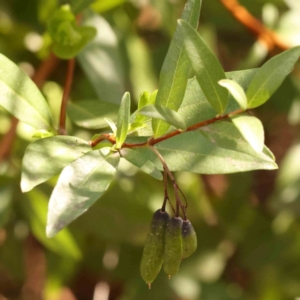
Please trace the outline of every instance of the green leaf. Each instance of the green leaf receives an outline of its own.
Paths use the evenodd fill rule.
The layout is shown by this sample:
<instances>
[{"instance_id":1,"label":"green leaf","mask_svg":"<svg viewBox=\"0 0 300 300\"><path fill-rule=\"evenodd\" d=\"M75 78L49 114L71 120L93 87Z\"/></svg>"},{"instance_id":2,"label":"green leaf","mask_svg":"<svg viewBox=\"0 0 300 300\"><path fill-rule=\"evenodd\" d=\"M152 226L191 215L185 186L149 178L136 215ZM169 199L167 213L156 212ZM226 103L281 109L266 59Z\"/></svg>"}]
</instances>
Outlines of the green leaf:
<instances>
[{"instance_id":1,"label":"green leaf","mask_svg":"<svg viewBox=\"0 0 300 300\"><path fill-rule=\"evenodd\" d=\"M175 126L173 127L178 128L183 130L187 129L184 121L180 115L175 111L167 107L162 106L158 105L148 105L144 107L138 112L141 114L155 119L159 119L164 121L169 124Z\"/></svg>"},{"instance_id":2,"label":"green leaf","mask_svg":"<svg viewBox=\"0 0 300 300\"><path fill-rule=\"evenodd\" d=\"M80 249L71 233L67 228L63 230L52 239L47 239L45 232L47 214L48 200L48 196L42 192L38 190L33 190L26 195L27 201L23 201L22 206L24 212L29 220L30 228L34 235L44 246L58 255L78 260L82 258L82 254Z\"/></svg>"},{"instance_id":3,"label":"green leaf","mask_svg":"<svg viewBox=\"0 0 300 300\"><path fill-rule=\"evenodd\" d=\"M56 136L38 140L30 144L26 150L22 162L21 189L24 192L28 192L37 185L60 173L63 168L76 159L92 149L87 142L78 138L69 136Z\"/></svg>"},{"instance_id":4,"label":"green leaf","mask_svg":"<svg viewBox=\"0 0 300 300\"><path fill-rule=\"evenodd\" d=\"M195 78L189 80L183 102L178 112L184 120L187 126L190 126L200 122L208 120L215 117L215 112L207 100L199 84ZM257 72L257 69L251 69L247 70L231 72L226 73L227 78L235 81L245 90L248 86L255 73ZM240 108L238 104L231 95L229 95L228 103L226 113L229 113Z\"/></svg>"},{"instance_id":5,"label":"green leaf","mask_svg":"<svg viewBox=\"0 0 300 300\"><path fill-rule=\"evenodd\" d=\"M92 6L93 10L99 13L101 13L105 12L109 10L126 2L128 0L109 0L111 1L103 0L96 0L94 4Z\"/></svg>"},{"instance_id":6,"label":"green leaf","mask_svg":"<svg viewBox=\"0 0 300 300\"><path fill-rule=\"evenodd\" d=\"M238 129L241 133L242 135L245 139L252 147L256 152L260 152L263 150L264 142L264 131L263 126L260 120L253 116L245 115L238 115L240 116L235 116L231 118L231 119L233 123Z\"/></svg>"},{"instance_id":7,"label":"green leaf","mask_svg":"<svg viewBox=\"0 0 300 300\"><path fill-rule=\"evenodd\" d=\"M140 98L138 102L138 110L139 110L145 106L149 104L152 104L155 102L151 103L150 103L150 99L151 95L149 92L146 91L144 92L140 95Z\"/></svg>"},{"instance_id":8,"label":"green leaf","mask_svg":"<svg viewBox=\"0 0 300 300\"><path fill-rule=\"evenodd\" d=\"M114 135L116 135L117 131L117 129L116 125L112 120L108 118L104 118L104 119L108 125L111 129Z\"/></svg>"},{"instance_id":9,"label":"green leaf","mask_svg":"<svg viewBox=\"0 0 300 300\"><path fill-rule=\"evenodd\" d=\"M219 121L203 127L199 129L202 135L203 135L214 144L219 147L251 155L251 156L255 157L272 162L275 160L274 156L268 148L264 147L261 152L256 152L246 139L243 136L237 127L232 122L228 121Z\"/></svg>"},{"instance_id":10,"label":"green leaf","mask_svg":"<svg viewBox=\"0 0 300 300\"><path fill-rule=\"evenodd\" d=\"M111 103L104 102L94 99L96 100L82 100L74 102L68 102L68 115L73 122L78 126L90 129L96 129L103 128L107 127L107 123L105 122L104 118L108 118L114 121L118 120L117 119L117 115L119 107L118 105Z\"/></svg>"},{"instance_id":11,"label":"green leaf","mask_svg":"<svg viewBox=\"0 0 300 300\"><path fill-rule=\"evenodd\" d=\"M246 92L248 100L248 108L254 108L259 106L265 103L277 89L281 85L285 78L292 70L300 55L300 46L297 46L286 51L274 57L269 60L261 67L253 78Z\"/></svg>"},{"instance_id":12,"label":"green leaf","mask_svg":"<svg viewBox=\"0 0 300 300\"><path fill-rule=\"evenodd\" d=\"M154 104L156 99L156 96L158 91L156 90L151 94L148 92L147 91L142 93L140 96L140 98L138 104L138 110L131 116L131 120L134 119L134 122L131 124L133 128L139 126L140 128L145 126L147 125L142 125L151 119L150 118L140 114L139 111L141 109L145 106L150 104Z\"/></svg>"},{"instance_id":13,"label":"green leaf","mask_svg":"<svg viewBox=\"0 0 300 300\"><path fill-rule=\"evenodd\" d=\"M162 180L162 174L156 167L153 162L156 158L154 153L150 150L146 148L140 149L135 149L123 148L125 149L121 149L121 153L122 157L137 167L142 171L158 180ZM147 152L146 154L144 153Z\"/></svg>"},{"instance_id":14,"label":"green leaf","mask_svg":"<svg viewBox=\"0 0 300 300\"><path fill-rule=\"evenodd\" d=\"M52 130L52 117L47 103L43 96L37 87L32 81L27 74L24 73L20 68L7 58L0 53L0 105L21 121L26 123L37 129Z\"/></svg>"},{"instance_id":15,"label":"green leaf","mask_svg":"<svg viewBox=\"0 0 300 300\"><path fill-rule=\"evenodd\" d=\"M124 90L123 68L120 57L118 46L117 38L109 24L105 19L91 11L87 11L84 15L83 25L92 26L97 29L97 35L80 53L77 57L82 68L95 90L99 98L103 101L119 104Z\"/></svg>"},{"instance_id":16,"label":"green leaf","mask_svg":"<svg viewBox=\"0 0 300 300\"><path fill-rule=\"evenodd\" d=\"M130 94L126 92L123 97L121 101L121 103L118 114L117 130L116 135L116 147L119 148L121 147L125 140L128 132L129 127L130 115L130 107L131 103Z\"/></svg>"},{"instance_id":17,"label":"green leaf","mask_svg":"<svg viewBox=\"0 0 300 300\"><path fill-rule=\"evenodd\" d=\"M184 38L185 47L192 67L196 75L196 77L201 87L204 94L209 102L218 114L223 114L226 110L228 99L228 92L218 84L218 81L226 78L224 71L219 61L207 46L195 29L193 27L183 20L178 20L178 26L181 33Z\"/></svg>"},{"instance_id":18,"label":"green leaf","mask_svg":"<svg viewBox=\"0 0 300 300\"><path fill-rule=\"evenodd\" d=\"M77 14L81 12L87 8L88 8L90 4L91 4L96 1L94 0L71 0L70 2L72 10L75 13L73 14Z\"/></svg>"},{"instance_id":19,"label":"green leaf","mask_svg":"<svg viewBox=\"0 0 300 300\"><path fill-rule=\"evenodd\" d=\"M177 26L176 30L165 59L160 73L159 86L156 101L156 105L164 106L176 111L178 110L183 100L190 68L190 64L184 47L184 37ZM188 0L183 11L181 18L188 22L193 28L197 28L202 0ZM154 136L157 137L166 133L170 126L161 120L153 120L152 125Z\"/></svg>"},{"instance_id":20,"label":"green leaf","mask_svg":"<svg viewBox=\"0 0 300 300\"><path fill-rule=\"evenodd\" d=\"M56 56L62 59L69 59L73 58L78 55L83 48L94 38L96 34L96 30L91 27L73 27L68 23L62 23L58 33L64 37L61 43L55 43L53 47L53 51Z\"/></svg>"},{"instance_id":21,"label":"green leaf","mask_svg":"<svg viewBox=\"0 0 300 300\"><path fill-rule=\"evenodd\" d=\"M256 154L252 149L253 154L237 151L234 147L222 148L217 145L216 141L207 139L199 130L191 132L187 132L160 143L155 146L165 159L171 171L186 171L204 174L221 174L239 172L243 172L251 170L264 169L269 170L276 169L277 167L276 163L267 155L263 153ZM239 141L235 139L229 139L229 144L238 143ZM230 137L230 132L225 133ZM250 149L252 148L248 145Z\"/></svg>"},{"instance_id":22,"label":"green leaf","mask_svg":"<svg viewBox=\"0 0 300 300\"><path fill-rule=\"evenodd\" d=\"M242 109L246 110L247 108L247 98L245 92L241 86L236 82L232 80L228 79L223 79L218 82L221 86L222 86L226 88L237 102Z\"/></svg>"},{"instance_id":23,"label":"green leaf","mask_svg":"<svg viewBox=\"0 0 300 300\"><path fill-rule=\"evenodd\" d=\"M70 59L76 56L86 45L90 41L94 38L97 33L95 27L81 26L76 25L76 19L71 10L70 5L63 5L55 12L53 16L50 20L48 24L48 30L49 34L54 42L53 51L55 55L63 59Z\"/></svg>"},{"instance_id":24,"label":"green leaf","mask_svg":"<svg viewBox=\"0 0 300 300\"><path fill-rule=\"evenodd\" d=\"M116 152L116 154L104 157L100 150L95 150L89 152L76 160L66 167L63 170L53 191L49 202L46 233L48 237L54 237L59 231L86 211L96 200L100 198L107 189L114 177L119 160L119 156Z\"/></svg>"},{"instance_id":25,"label":"green leaf","mask_svg":"<svg viewBox=\"0 0 300 300\"><path fill-rule=\"evenodd\" d=\"M55 132L53 131L42 130L44 129L40 130L39 130L34 133L32 137L35 138L43 138L50 137L55 135Z\"/></svg>"}]
</instances>

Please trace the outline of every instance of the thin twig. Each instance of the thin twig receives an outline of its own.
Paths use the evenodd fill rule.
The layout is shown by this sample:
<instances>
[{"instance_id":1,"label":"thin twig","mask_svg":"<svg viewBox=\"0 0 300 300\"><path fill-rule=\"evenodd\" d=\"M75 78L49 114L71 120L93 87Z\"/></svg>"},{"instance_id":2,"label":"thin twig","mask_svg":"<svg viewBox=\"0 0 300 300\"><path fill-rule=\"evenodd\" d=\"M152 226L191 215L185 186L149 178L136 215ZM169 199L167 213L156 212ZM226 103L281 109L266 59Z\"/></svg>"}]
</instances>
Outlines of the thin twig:
<instances>
[{"instance_id":1,"label":"thin twig","mask_svg":"<svg viewBox=\"0 0 300 300\"><path fill-rule=\"evenodd\" d=\"M161 210L164 211L165 211L167 202L169 200L168 191L168 184L167 177L168 175L166 170L164 167L164 173L163 177L164 185L164 199L163 204Z\"/></svg>"},{"instance_id":2,"label":"thin twig","mask_svg":"<svg viewBox=\"0 0 300 300\"><path fill-rule=\"evenodd\" d=\"M66 128L66 116L67 104L70 94L72 84L73 80L75 64L75 59L73 58L68 61L68 67L64 89L61 105L60 115L59 126L59 134L63 135L67 135Z\"/></svg>"},{"instance_id":3,"label":"thin twig","mask_svg":"<svg viewBox=\"0 0 300 300\"><path fill-rule=\"evenodd\" d=\"M168 174L166 170L165 169L164 167L164 174L163 178L164 182L164 199L162 207L162 209L160 210L165 211L166 206L167 202L169 203L171 208L174 214L175 212L175 210L170 200L168 193Z\"/></svg>"},{"instance_id":4,"label":"thin twig","mask_svg":"<svg viewBox=\"0 0 300 300\"><path fill-rule=\"evenodd\" d=\"M237 110L224 115L219 115L211 119L200 122L190 126L184 131L180 130L175 130L158 138L151 138L148 142L138 143L124 143L121 148L128 148L147 147L148 145L152 146L175 136L186 132L193 131L200 128L216 122L222 120L229 118L235 115L247 112L247 110L239 109ZM89 144L93 147L94 147L99 143L105 140L107 140L113 144L117 143L116 142L114 137L110 134L105 133L101 135L97 138L94 140L89 142Z\"/></svg>"},{"instance_id":5,"label":"thin twig","mask_svg":"<svg viewBox=\"0 0 300 300\"><path fill-rule=\"evenodd\" d=\"M150 149L154 152L161 162L163 166L164 171L165 170L169 177L173 185L176 201L176 209L175 216L178 217L179 215L179 207L180 207L184 216L184 219L186 219L186 216L185 207L182 203L179 196L178 192L179 188L173 175L169 169L164 159L160 153L159 153L155 147L151 146L149 146L149 150Z\"/></svg>"}]
</instances>

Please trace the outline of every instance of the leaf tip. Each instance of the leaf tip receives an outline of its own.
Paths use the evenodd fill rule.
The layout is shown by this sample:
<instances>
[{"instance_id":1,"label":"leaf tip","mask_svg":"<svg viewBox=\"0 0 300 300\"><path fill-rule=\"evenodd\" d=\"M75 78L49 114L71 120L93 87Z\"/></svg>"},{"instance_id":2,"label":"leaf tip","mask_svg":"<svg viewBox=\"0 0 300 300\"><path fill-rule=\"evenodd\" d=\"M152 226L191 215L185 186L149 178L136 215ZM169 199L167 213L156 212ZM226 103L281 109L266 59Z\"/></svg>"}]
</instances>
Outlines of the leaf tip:
<instances>
[{"instance_id":1,"label":"leaf tip","mask_svg":"<svg viewBox=\"0 0 300 300\"><path fill-rule=\"evenodd\" d=\"M178 19L177 22L177 23L180 27L182 24L183 19L182 21L182 19Z\"/></svg>"},{"instance_id":2,"label":"leaf tip","mask_svg":"<svg viewBox=\"0 0 300 300\"><path fill-rule=\"evenodd\" d=\"M48 225L46 228L46 234L47 238L52 238L56 235L58 231L54 228L53 227Z\"/></svg>"},{"instance_id":3,"label":"leaf tip","mask_svg":"<svg viewBox=\"0 0 300 300\"><path fill-rule=\"evenodd\" d=\"M21 180L21 184L20 185L22 193L30 192L29 191L33 188L27 183L29 182L25 180Z\"/></svg>"}]
</instances>

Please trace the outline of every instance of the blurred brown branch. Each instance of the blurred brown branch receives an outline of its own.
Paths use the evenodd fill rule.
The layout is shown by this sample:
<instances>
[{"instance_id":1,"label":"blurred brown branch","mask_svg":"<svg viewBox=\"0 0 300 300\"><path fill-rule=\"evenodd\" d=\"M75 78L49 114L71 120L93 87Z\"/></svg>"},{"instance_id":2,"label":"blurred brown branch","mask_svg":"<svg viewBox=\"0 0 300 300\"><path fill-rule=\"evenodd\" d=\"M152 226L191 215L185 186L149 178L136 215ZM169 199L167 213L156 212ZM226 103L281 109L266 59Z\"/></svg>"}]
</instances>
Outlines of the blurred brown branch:
<instances>
[{"instance_id":1,"label":"blurred brown branch","mask_svg":"<svg viewBox=\"0 0 300 300\"><path fill-rule=\"evenodd\" d=\"M267 28L257 19L252 15L249 12L245 7L241 6L237 0L219 0L222 4L231 14L235 19L249 30L259 40L266 45L270 53L274 48L278 48L283 51L291 48L283 41L271 30Z\"/></svg>"}]
</instances>

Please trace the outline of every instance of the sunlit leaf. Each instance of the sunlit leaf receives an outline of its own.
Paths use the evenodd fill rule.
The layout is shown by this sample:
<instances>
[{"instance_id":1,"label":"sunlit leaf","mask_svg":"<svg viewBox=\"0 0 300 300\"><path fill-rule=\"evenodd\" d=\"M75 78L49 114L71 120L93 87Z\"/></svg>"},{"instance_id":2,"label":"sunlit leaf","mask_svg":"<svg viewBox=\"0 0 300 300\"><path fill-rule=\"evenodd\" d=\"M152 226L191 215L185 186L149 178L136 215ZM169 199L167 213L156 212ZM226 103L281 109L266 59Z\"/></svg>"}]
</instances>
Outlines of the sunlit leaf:
<instances>
[{"instance_id":1,"label":"sunlit leaf","mask_svg":"<svg viewBox=\"0 0 300 300\"><path fill-rule=\"evenodd\" d=\"M101 13L109 10L117 6L122 4L128 0L108 0L110 1L104 0L95 0L94 4L92 6L93 9L97 12Z\"/></svg>"},{"instance_id":2,"label":"sunlit leaf","mask_svg":"<svg viewBox=\"0 0 300 300\"><path fill-rule=\"evenodd\" d=\"M265 103L278 88L282 83L287 75L291 72L300 55L300 46L290 49L274 57L269 60L260 68L253 78L248 88L246 93L248 100L248 108L254 108L259 106Z\"/></svg>"},{"instance_id":3,"label":"sunlit leaf","mask_svg":"<svg viewBox=\"0 0 300 300\"><path fill-rule=\"evenodd\" d=\"M233 97L237 102L242 109L246 110L247 108L247 98L245 93L242 87L236 82L232 80L228 79L223 79L219 81L219 84L228 90Z\"/></svg>"},{"instance_id":4,"label":"sunlit leaf","mask_svg":"<svg viewBox=\"0 0 300 300\"><path fill-rule=\"evenodd\" d=\"M231 119L233 123L238 129L241 133L242 135L245 139L252 147L256 152L261 152L263 148L264 144L264 131L263 126L260 120L253 116L247 115L239 115L241 116L236 116L231 118Z\"/></svg>"},{"instance_id":5,"label":"sunlit leaf","mask_svg":"<svg viewBox=\"0 0 300 300\"><path fill-rule=\"evenodd\" d=\"M209 102L218 114L224 113L226 109L228 100L228 92L218 84L218 81L226 78L224 71L219 61L207 46L195 29L189 24L183 20L179 20L178 23L179 29L181 33L184 38L185 47L192 67L196 75L196 77L201 87L204 94Z\"/></svg>"},{"instance_id":6,"label":"sunlit leaf","mask_svg":"<svg viewBox=\"0 0 300 300\"><path fill-rule=\"evenodd\" d=\"M164 106L176 111L178 110L183 100L190 68L190 64L185 51L183 41L184 37L177 27L162 67L159 80L159 86L156 101L156 105ZM188 0L183 11L181 18L190 24L193 28L197 28L202 0ZM161 136L169 129L170 125L161 120L154 119L152 123L153 132L155 137Z\"/></svg>"},{"instance_id":7,"label":"sunlit leaf","mask_svg":"<svg viewBox=\"0 0 300 300\"><path fill-rule=\"evenodd\" d=\"M106 190L114 177L119 160L119 155L117 154L105 157L99 150L95 150L89 152L76 160L64 168L53 191L49 202L46 233L48 237L53 237L63 228L82 214L98 199L99 199Z\"/></svg>"},{"instance_id":8,"label":"sunlit leaf","mask_svg":"<svg viewBox=\"0 0 300 300\"><path fill-rule=\"evenodd\" d=\"M108 118L104 118L104 119L107 124L111 129L114 135L116 135L117 131L117 127L115 123L110 119Z\"/></svg>"},{"instance_id":9,"label":"sunlit leaf","mask_svg":"<svg viewBox=\"0 0 300 300\"><path fill-rule=\"evenodd\" d=\"M219 147L214 142L209 140L198 130L196 131L184 133L171 139L167 140L156 145L156 147L165 159L168 166L172 171L186 171L204 174L220 174L238 172L261 169L271 170L277 168L276 163L268 156L260 154L256 155L252 155L236 151L235 148L231 149L227 149Z\"/></svg>"},{"instance_id":10,"label":"sunlit leaf","mask_svg":"<svg viewBox=\"0 0 300 300\"><path fill-rule=\"evenodd\" d=\"M0 105L17 118L37 129L51 130L52 126L52 117L48 106L43 96L37 87L28 76L16 65L2 54L0 54Z\"/></svg>"},{"instance_id":11,"label":"sunlit leaf","mask_svg":"<svg viewBox=\"0 0 300 300\"><path fill-rule=\"evenodd\" d=\"M202 134L209 140L214 144L219 147L244 153L271 162L275 161L274 155L272 153L269 149L265 147L258 152L254 150L252 146L245 138L235 124L229 121L219 121L199 129Z\"/></svg>"},{"instance_id":12,"label":"sunlit leaf","mask_svg":"<svg viewBox=\"0 0 300 300\"><path fill-rule=\"evenodd\" d=\"M56 136L37 140L30 144L27 148L24 155L22 163L22 167L21 188L23 192L28 192L37 185L60 173L63 168L76 159L92 149L87 142L78 138L69 136Z\"/></svg>"}]
</instances>

